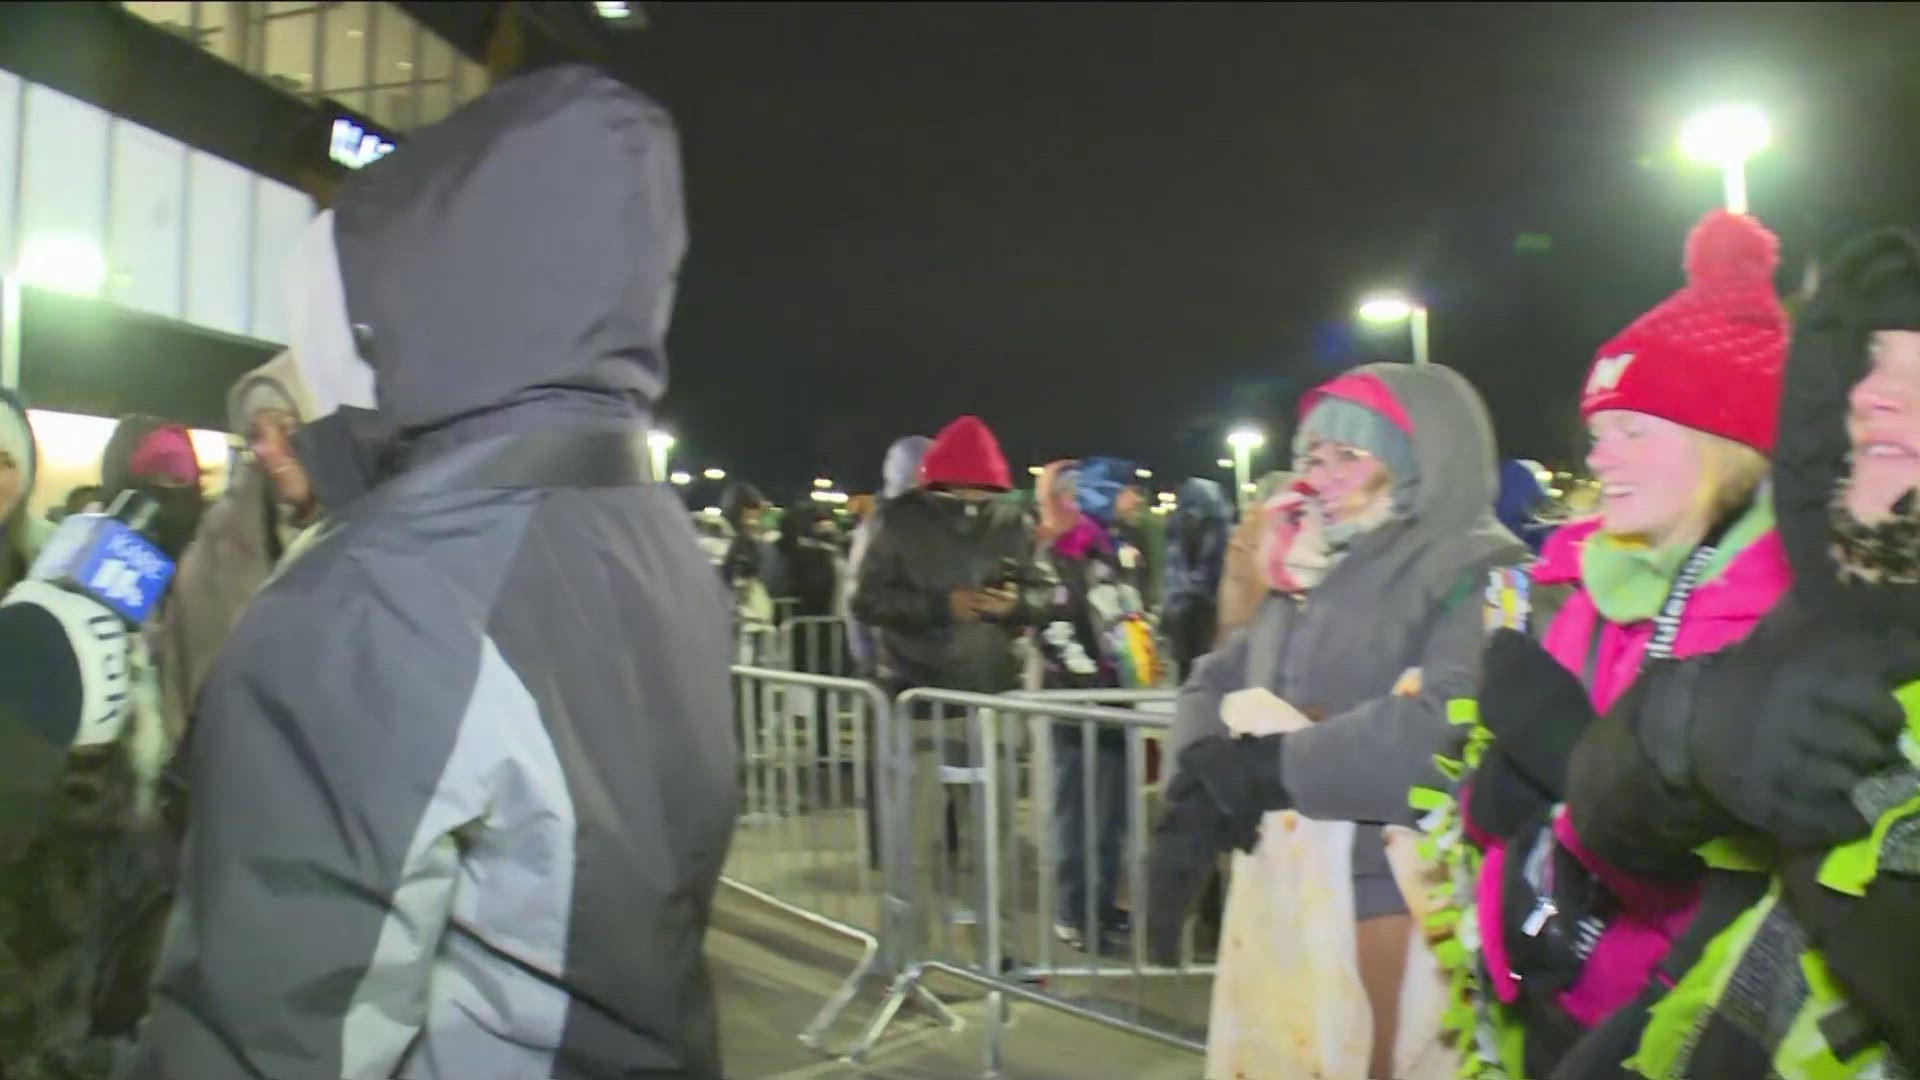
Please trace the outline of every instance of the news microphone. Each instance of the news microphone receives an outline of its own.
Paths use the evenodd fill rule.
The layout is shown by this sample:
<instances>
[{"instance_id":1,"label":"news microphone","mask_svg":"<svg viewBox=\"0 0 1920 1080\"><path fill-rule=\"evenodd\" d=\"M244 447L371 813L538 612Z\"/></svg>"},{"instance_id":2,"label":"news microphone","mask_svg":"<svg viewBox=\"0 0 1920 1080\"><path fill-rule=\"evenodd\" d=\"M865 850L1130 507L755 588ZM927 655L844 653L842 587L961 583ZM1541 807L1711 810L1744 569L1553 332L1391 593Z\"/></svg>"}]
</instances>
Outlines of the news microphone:
<instances>
[{"instance_id":1,"label":"news microphone","mask_svg":"<svg viewBox=\"0 0 1920 1080\"><path fill-rule=\"evenodd\" d=\"M157 611L175 572L173 562L140 531L150 526L159 506L149 496L126 491L105 511L71 515L62 522L25 578L0 600L0 708L60 747L80 747L110 743L119 737L129 708L138 628Z\"/></svg>"}]
</instances>

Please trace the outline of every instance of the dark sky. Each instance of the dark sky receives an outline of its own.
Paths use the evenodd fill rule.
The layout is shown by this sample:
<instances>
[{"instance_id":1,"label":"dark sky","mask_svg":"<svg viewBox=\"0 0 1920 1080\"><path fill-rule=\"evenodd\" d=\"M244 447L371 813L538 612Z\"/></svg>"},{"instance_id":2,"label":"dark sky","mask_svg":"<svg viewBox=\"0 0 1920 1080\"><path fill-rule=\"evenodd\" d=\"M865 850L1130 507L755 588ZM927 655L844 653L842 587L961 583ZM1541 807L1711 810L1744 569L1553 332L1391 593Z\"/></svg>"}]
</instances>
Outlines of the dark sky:
<instances>
[{"instance_id":1,"label":"dark sky","mask_svg":"<svg viewBox=\"0 0 1920 1080\"><path fill-rule=\"evenodd\" d=\"M1667 4L1187 5L652 4L632 61L636 80L671 106L682 126L693 237L673 334L674 389L667 410L695 465L719 464L780 489L822 472L870 487L888 441L976 411L998 429L1016 469L1055 457L1110 453L1142 459L1165 479L1214 468L1224 430L1244 418L1282 429L1301 390L1356 361L1407 357L1405 337L1355 329L1349 315L1358 294L1381 286L1417 288L1432 306L1434 359L1463 369L1490 401L1505 453L1569 461L1578 431L1573 399L1596 345L1677 285L1685 229L1718 199L1718 174L1677 160L1676 125L1692 108L1731 99L1757 102L1774 118L1775 145L1752 166L1753 206L1787 247L1782 286L1794 287L1810 254L1867 225L1920 220L1920 5Z\"/></svg>"}]
</instances>

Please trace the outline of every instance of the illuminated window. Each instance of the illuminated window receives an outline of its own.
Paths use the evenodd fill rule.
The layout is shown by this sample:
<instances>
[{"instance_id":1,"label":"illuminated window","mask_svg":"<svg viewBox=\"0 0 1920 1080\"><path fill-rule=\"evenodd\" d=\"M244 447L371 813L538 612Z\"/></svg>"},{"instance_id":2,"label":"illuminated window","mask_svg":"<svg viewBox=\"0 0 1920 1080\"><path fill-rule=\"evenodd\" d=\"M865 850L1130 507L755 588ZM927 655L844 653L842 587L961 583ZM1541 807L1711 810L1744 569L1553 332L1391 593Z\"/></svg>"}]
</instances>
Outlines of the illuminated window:
<instances>
[{"instance_id":1,"label":"illuminated window","mask_svg":"<svg viewBox=\"0 0 1920 1080\"><path fill-rule=\"evenodd\" d=\"M485 69L424 28L396 5L358 0L267 2L129 2L123 8L288 91L311 100L329 98L390 128L403 131L436 121L489 88Z\"/></svg>"},{"instance_id":2,"label":"illuminated window","mask_svg":"<svg viewBox=\"0 0 1920 1080\"><path fill-rule=\"evenodd\" d=\"M316 88L316 51L319 4L297 3L265 3L261 31L263 61L259 72L267 81L291 93L308 95Z\"/></svg>"},{"instance_id":3,"label":"illuminated window","mask_svg":"<svg viewBox=\"0 0 1920 1080\"><path fill-rule=\"evenodd\" d=\"M391 128L405 130L415 126L417 55L416 51L417 23L398 8L388 4L374 6L374 33L373 76L369 87L371 98L368 113L376 121Z\"/></svg>"},{"instance_id":4,"label":"illuminated window","mask_svg":"<svg viewBox=\"0 0 1920 1080\"><path fill-rule=\"evenodd\" d=\"M323 40L320 89L324 95L364 115L368 108L367 86L369 82L371 5L363 3L337 3L327 5L323 15Z\"/></svg>"}]
</instances>

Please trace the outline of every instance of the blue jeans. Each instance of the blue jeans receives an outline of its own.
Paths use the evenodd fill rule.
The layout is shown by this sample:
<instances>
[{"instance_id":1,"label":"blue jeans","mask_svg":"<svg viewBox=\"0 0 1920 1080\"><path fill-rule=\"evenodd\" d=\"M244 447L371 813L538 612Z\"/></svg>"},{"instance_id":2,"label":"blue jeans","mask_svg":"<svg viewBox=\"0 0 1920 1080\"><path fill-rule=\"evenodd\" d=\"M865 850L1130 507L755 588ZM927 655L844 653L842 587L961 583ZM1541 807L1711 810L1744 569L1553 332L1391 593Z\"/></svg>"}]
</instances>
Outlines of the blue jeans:
<instances>
[{"instance_id":1,"label":"blue jeans","mask_svg":"<svg viewBox=\"0 0 1920 1080\"><path fill-rule=\"evenodd\" d=\"M1077 723L1053 724L1053 749L1055 785L1054 828L1059 907L1057 920L1095 939L1099 927L1086 927L1089 831L1086 820L1088 775L1083 730ZM1093 876L1095 918L1103 925L1112 925L1119 916L1116 900L1128 814L1126 734L1109 728L1091 733L1093 749L1091 839L1097 861Z\"/></svg>"}]
</instances>

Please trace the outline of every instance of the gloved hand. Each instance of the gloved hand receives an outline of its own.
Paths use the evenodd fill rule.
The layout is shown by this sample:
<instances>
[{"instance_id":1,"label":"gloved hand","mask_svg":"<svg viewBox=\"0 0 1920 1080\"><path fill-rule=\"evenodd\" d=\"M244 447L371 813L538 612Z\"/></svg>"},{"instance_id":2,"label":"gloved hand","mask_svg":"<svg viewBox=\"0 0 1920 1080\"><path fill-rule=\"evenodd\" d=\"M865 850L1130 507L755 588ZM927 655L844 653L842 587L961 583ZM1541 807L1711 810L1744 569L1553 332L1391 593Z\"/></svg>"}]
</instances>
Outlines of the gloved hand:
<instances>
[{"instance_id":1,"label":"gloved hand","mask_svg":"<svg viewBox=\"0 0 1920 1080\"><path fill-rule=\"evenodd\" d=\"M1507 756L1497 743L1488 749L1471 778L1468 790L1467 817L1475 828L1493 837L1504 839L1511 838L1525 825L1536 820L1560 800L1533 779Z\"/></svg>"},{"instance_id":2,"label":"gloved hand","mask_svg":"<svg viewBox=\"0 0 1920 1080\"><path fill-rule=\"evenodd\" d=\"M1496 744L1509 763L1555 800L1564 798L1567 764L1580 737L1596 716L1587 691L1578 678L1527 634L1509 629L1495 631L1485 652L1479 702L1480 722L1494 734Z\"/></svg>"},{"instance_id":3,"label":"gloved hand","mask_svg":"<svg viewBox=\"0 0 1920 1080\"><path fill-rule=\"evenodd\" d=\"M1867 835L1871 826L1852 800L1855 789L1863 779L1904 760L1897 744L1906 720L1892 690L1920 676L1920 644L1909 630L1883 635L1868 632L1768 633L1764 631L1707 660L1696 676L1686 747L1695 779L1731 816L1768 834L1789 851L1822 848Z\"/></svg>"},{"instance_id":4,"label":"gloved hand","mask_svg":"<svg viewBox=\"0 0 1920 1080\"><path fill-rule=\"evenodd\" d=\"M1285 789L1281 771L1283 735L1272 734L1255 736L1208 736L1186 747L1180 755L1181 774L1169 789L1168 798L1188 797L1193 784L1210 800L1224 822L1223 827L1227 845L1251 852L1258 841L1260 820L1266 812L1288 808L1292 803Z\"/></svg>"}]
</instances>

